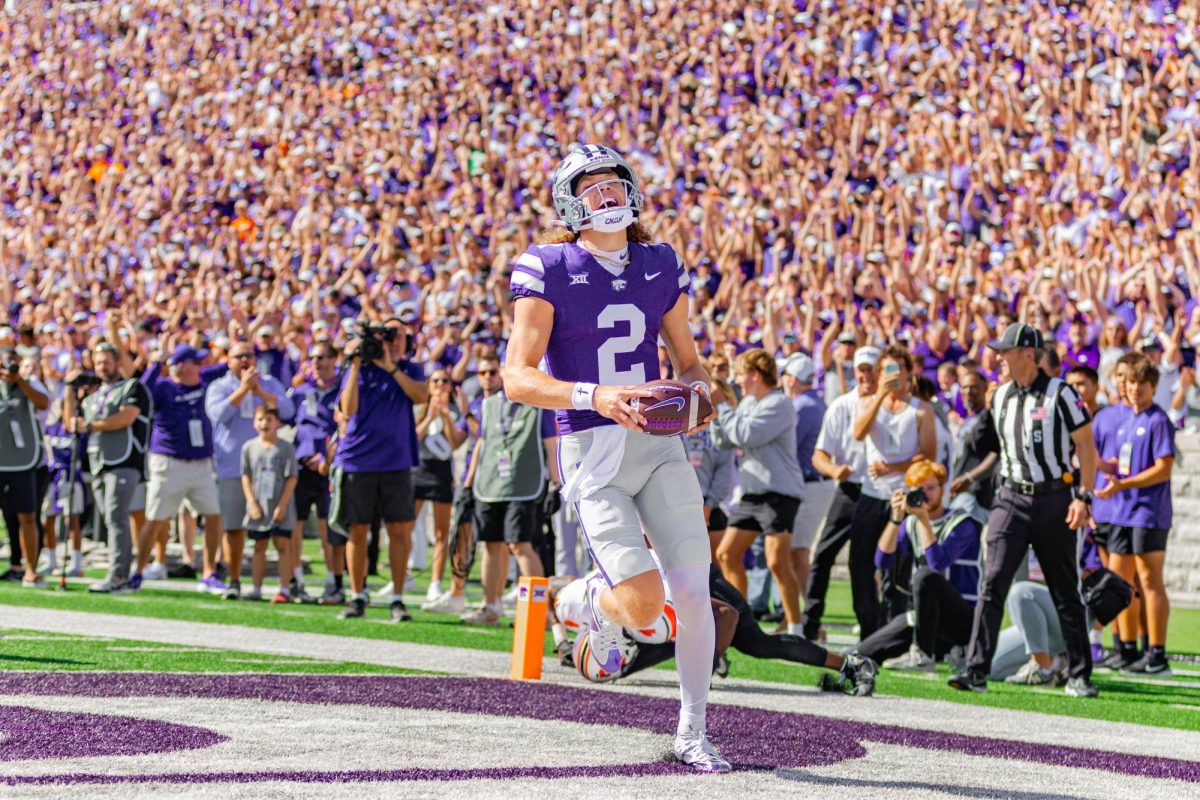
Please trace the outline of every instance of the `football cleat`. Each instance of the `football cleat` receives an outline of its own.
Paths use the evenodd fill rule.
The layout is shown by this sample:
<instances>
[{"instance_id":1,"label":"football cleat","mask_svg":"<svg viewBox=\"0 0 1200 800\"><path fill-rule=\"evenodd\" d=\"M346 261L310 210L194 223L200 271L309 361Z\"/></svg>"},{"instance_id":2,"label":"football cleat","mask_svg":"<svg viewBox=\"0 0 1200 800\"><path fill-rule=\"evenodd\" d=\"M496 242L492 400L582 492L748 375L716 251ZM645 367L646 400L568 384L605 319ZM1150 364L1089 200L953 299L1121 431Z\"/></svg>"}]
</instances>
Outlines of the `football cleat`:
<instances>
[{"instance_id":1,"label":"football cleat","mask_svg":"<svg viewBox=\"0 0 1200 800\"><path fill-rule=\"evenodd\" d=\"M693 734L677 734L674 743L674 752L677 759L681 762L694 768L698 771L713 773L729 773L732 769L730 762L723 758L703 733Z\"/></svg>"},{"instance_id":2,"label":"football cleat","mask_svg":"<svg viewBox=\"0 0 1200 800\"><path fill-rule=\"evenodd\" d=\"M599 668L606 673L615 674L619 672L622 666L620 648L623 637L622 627L609 621L600 610L600 594L607 585L601 575L593 575L587 582L587 595L590 618L589 635L589 654Z\"/></svg>"}]
</instances>

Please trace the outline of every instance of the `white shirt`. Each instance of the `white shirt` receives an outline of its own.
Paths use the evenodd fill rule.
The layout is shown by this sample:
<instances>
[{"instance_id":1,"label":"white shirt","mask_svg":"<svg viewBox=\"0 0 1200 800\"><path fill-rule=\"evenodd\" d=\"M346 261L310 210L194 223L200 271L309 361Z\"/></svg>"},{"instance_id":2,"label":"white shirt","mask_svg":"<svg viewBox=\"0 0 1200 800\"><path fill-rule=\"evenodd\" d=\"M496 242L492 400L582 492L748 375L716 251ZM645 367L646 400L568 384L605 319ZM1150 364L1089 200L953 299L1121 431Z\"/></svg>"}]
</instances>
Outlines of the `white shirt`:
<instances>
[{"instance_id":1,"label":"white shirt","mask_svg":"<svg viewBox=\"0 0 1200 800\"><path fill-rule=\"evenodd\" d=\"M825 413L814 449L825 451L835 463L850 466L854 471L847 481L855 483L862 483L866 475L866 453L864 443L856 440L853 435L854 422L858 415L861 401L870 398L861 398L856 389L839 396L829 405Z\"/></svg>"}]
</instances>

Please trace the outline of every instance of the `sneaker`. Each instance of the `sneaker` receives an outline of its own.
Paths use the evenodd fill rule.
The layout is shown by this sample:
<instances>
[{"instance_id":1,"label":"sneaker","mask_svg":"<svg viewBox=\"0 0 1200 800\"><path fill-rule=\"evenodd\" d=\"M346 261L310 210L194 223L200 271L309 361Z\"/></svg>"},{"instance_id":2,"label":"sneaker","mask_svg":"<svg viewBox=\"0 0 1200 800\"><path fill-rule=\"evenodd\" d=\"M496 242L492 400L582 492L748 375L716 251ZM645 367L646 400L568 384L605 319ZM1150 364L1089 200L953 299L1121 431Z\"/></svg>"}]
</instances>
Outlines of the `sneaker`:
<instances>
[{"instance_id":1,"label":"sneaker","mask_svg":"<svg viewBox=\"0 0 1200 800\"><path fill-rule=\"evenodd\" d=\"M1110 653L1098 666L1103 669L1107 669L1116 672L1121 671L1137 662L1141 658L1141 654L1135 651L1128 655L1118 647Z\"/></svg>"},{"instance_id":2,"label":"sneaker","mask_svg":"<svg viewBox=\"0 0 1200 800\"><path fill-rule=\"evenodd\" d=\"M128 594L135 591L128 580L117 579L113 581L113 587L110 594Z\"/></svg>"},{"instance_id":3,"label":"sneaker","mask_svg":"<svg viewBox=\"0 0 1200 800\"><path fill-rule=\"evenodd\" d=\"M574 668L573 653L573 646L571 641L565 639L558 643L556 650L559 658L560 665L569 668Z\"/></svg>"},{"instance_id":4,"label":"sneaker","mask_svg":"<svg viewBox=\"0 0 1200 800\"><path fill-rule=\"evenodd\" d=\"M987 682L985 678L970 670L967 670L955 675L948 680L948 685L958 690L982 693L987 691Z\"/></svg>"},{"instance_id":5,"label":"sneaker","mask_svg":"<svg viewBox=\"0 0 1200 800\"><path fill-rule=\"evenodd\" d=\"M1173 674L1170 668L1169 663L1165 656L1157 659L1150 653L1145 653L1140 659L1120 670L1122 674L1134 676L1147 675L1154 675L1162 677L1169 677Z\"/></svg>"},{"instance_id":6,"label":"sneaker","mask_svg":"<svg viewBox=\"0 0 1200 800\"><path fill-rule=\"evenodd\" d=\"M333 588L329 586L322 595L319 601L321 605L329 606L342 605L346 602L344 592Z\"/></svg>"},{"instance_id":7,"label":"sneaker","mask_svg":"<svg viewBox=\"0 0 1200 800\"><path fill-rule=\"evenodd\" d=\"M122 582L118 579L108 579L93 584L88 587L88 592L100 594L114 593Z\"/></svg>"},{"instance_id":8,"label":"sneaker","mask_svg":"<svg viewBox=\"0 0 1200 800\"><path fill-rule=\"evenodd\" d=\"M426 593L426 601L431 602L436 600L442 596L441 582L431 582Z\"/></svg>"},{"instance_id":9,"label":"sneaker","mask_svg":"<svg viewBox=\"0 0 1200 800\"><path fill-rule=\"evenodd\" d=\"M318 602L317 599L311 596L306 592L304 583L293 579L290 585L289 592L293 602L301 604L313 604Z\"/></svg>"},{"instance_id":10,"label":"sneaker","mask_svg":"<svg viewBox=\"0 0 1200 800\"><path fill-rule=\"evenodd\" d=\"M611 674L617 674L621 668L621 657L620 646L623 634L621 626L611 622L604 617L599 607L600 592L606 587L601 575L594 575L586 582L586 593L588 604L590 633L589 638L592 657L598 667Z\"/></svg>"},{"instance_id":11,"label":"sneaker","mask_svg":"<svg viewBox=\"0 0 1200 800\"><path fill-rule=\"evenodd\" d=\"M26 588L47 588L49 584L41 574L38 574L35 579L31 580L23 578L22 581L22 586Z\"/></svg>"},{"instance_id":12,"label":"sneaker","mask_svg":"<svg viewBox=\"0 0 1200 800\"><path fill-rule=\"evenodd\" d=\"M422 610L439 613L463 614L466 608L465 599L463 595L455 596L448 591L435 599L422 604Z\"/></svg>"},{"instance_id":13,"label":"sneaker","mask_svg":"<svg viewBox=\"0 0 1200 800\"><path fill-rule=\"evenodd\" d=\"M1048 685L1053 686L1059 685L1059 671L1053 667L1043 668L1035 660L1030 659L1014 674L1005 678L1005 683L1013 685L1038 686Z\"/></svg>"},{"instance_id":14,"label":"sneaker","mask_svg":"<svg viewBox=\"0 0 1200 800\"><path fill-rule=\"evenodd\" d=\"M393 591L394 583L390 580L380 589L374 592L375 596L380 598L389 597L394 593Z\"/></svg>"},{"instance_id":15,"label":"sneaker","mask_svg":"<svg viewBox=\"0 0 1200 800\"><path fill-rule=\"evenodd\" d=\"M390 608L391 622L405 622L412 621L412 616L402 600L397 599L392 601Z\"/></svg>"},{"instance_id":16,"label":"sneaker","mask_svg":"<svg viewBox=\"0 0 1200 800\"><path fill-rule=\"evenodd\" d=\"M183 563L166 569L168 578L196 579L196 571L191 564Z\"/></svg>"},{"instance_id":17,"label":"sneaker","mask_svg":"<svg viewBox=\"0 0 1200 800\"><path fill-rule=\"evenodd\" d=\"M967 662L967 654L964 646L960 645L954 645L946 656L946 662L950 669L951 674L958 674L966 670Z\"/></svg>"},{"instance_id":18,"label":"sneaker","mask_svg":"<svg viewBox=\"0 0 1200 800\"><path fill-rule=\"evenodd\" d=\"M1078 677L1068 678L1065 691L1066 696L1085 698L1093 698L1098 697L1099 692L1096 686L1087 678Z\"/></svg>"},{"instance_id":19,"label":"sneaker","mask_svg":"<svg viewBox=\"0 0 1200 800\"><path fill-rule=\"evenodd\" d=\"M485 625L494 626L499 624L500 618L500 614L498 610L486 604L478 608L462 614L460 618L463 623L474 625Z\"/></svg>"},{"instance_id":20,"label":"sneaker","mask_svg":"<svg viewBox=\"0 0 1200 800\"><path fill-rule=\"evenodd\" d=\"M252 601L257 602L262 600L262 594L261 587L254 586L248 591L242 594L240 599L244 601Z\"/></svg>"},{"instance_id":21,"label":"sneaker","mask_svg":"<svg viewBox=\"0 0 1200 800\"><path fill-rule=\"evenodd\" d=\"M716 657L714 668L714 674L723 679L728 677L730 666L730 662L725 654L722 654Z\"/></svg>"},{"instance_id":22,"label":"sneaker","mask_svg":"<svg viewBox=\"0 0 1200 800\"><path fill-rule=\"evenodd\" d=\"M280 588L275 596L270 600L271 604L285 604L290 603L292 599L287 589Z\"/></svg>"},{"instance_id":23,"label":"sneaker","mask_svg":"<svg viewBox=\"0 0 1200 800\"><path fill-rule=\"evenodd\" d=\"M507 608L515 608L518 597L518 590L515 585L511 590L502 596L502 603Z\"/></svg>"},{"instance_id":24,"label":"sneaker","mask_svg":"<svg viewBox=\"0 0 1200 800\"><path fill-rule=\"evenodd\" d=\"M674 743L674 752L677 759L684 764L694 767L697 771L713 773L729 773L732 768L730 763L722 757L703 733L693 734L677 734Z\"/></svg>"},{"instance_id":25,"label":"sneaker","mask_svg":"<svg viewBox=\"0 0 1200 800\"><path fill-rule=\"evenodd\" d=\"M241 592L240 581L231 581L227 588L222 595L222 599L227 600L236 600L240 599Z\"/></svg>"},{"instance_id":26,"label":"sneaker","mask_svg":"<svg viewBox=\"0 0 1200 800\"><path fill-rule=\"evenodd\" d=\"M931 672L936 672L936 664L933 658L927 655L914 643L910 647L909 651L903 655L885 660L882 664L883 669L908 671Z\"/></svg>"},{"instance_id":27,"label":"sneaker","mask_svg":"<svg viewBox=\"0 0 1200 800\"><path fill-rule=\"evenodd\" d=\"M1093 664L1099 665L1103 662L1107 655L1106 651L1103 644L1097 642L1090 645L1091 657Z\"/></svg>"},{"instance_id":28,"label":"sneaker","mask_svg":"<svg viewBox=\"0 0 1200 800\"><path fill-rule=\"evenodd\" d=\"M872 659L852 653L846 656L840 672L844 679L844 691L848 694L860 697L870 696L874 694L878 666Z\"/></svg>"},{"instance_id":29,"label":"sneaker","mask_svg":"<svg viewBox=\"0 0 1200 800\"><path fill-rule=\"evenodd\" d=\"M197 591L213 594L221 595L229 588L215 573L200 580L197 585Z\"/></svg>"},{"instance_id":30,"label":"sneaker","mask_svg":"<svg viewBox=\"0 0 1200 800\"><path fill-rule=\"evenodd\" d=\"M169 576L165 565L156 561L150 564L144 569L143 574L144 579L149 580L165 580Z\"/></svg>"},{"instance_id":31,"label":"sneaker","mask_svg":"<svg viewBox=\"0 0 1200 800\"><path fill-rule=\"evenodd\" d=\"M127 582L129 590L133 592L141 591L144 575L143 573L135 573L130 576Z\"/></svg>"},{"instance_id":32,"label":"sneaker","mask_svg":"<svg viewBox=\"0 0 1200 800\"><path fill-rule=\"evenodd\" d=\"M355 597L350 600L338 617L340 619L362 618L365 615L366 601L363 597Z\"/></svg>"},{"instance_id":33,"label":"sneaker","mask_svg":"<svg viewBox=\"0 0 1200 800\"><path fill-rule=\"evenodd\" d=\"M82 567L76 567L67 571L66 575L70 578L81 578L86 576Z\"/></svg>"}]
</instances>

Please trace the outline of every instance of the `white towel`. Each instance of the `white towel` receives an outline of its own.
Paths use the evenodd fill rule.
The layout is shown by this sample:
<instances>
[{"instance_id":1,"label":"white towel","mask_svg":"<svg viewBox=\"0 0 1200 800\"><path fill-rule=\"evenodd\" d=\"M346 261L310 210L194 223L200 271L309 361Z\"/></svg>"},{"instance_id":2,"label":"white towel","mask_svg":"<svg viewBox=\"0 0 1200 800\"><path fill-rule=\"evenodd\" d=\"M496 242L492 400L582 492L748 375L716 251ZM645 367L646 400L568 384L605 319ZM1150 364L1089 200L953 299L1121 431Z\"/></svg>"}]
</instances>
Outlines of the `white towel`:
<instances>
[{"instance_id":1,"label":"white towel","mask_svg":"<svg viewBox=\"0 0 1200 800\"><path fill-rule=\"evenodd\" d=\"M590 447L574 473L566 482L562 490L563 498L566 503L574 503L591 496L609 484L619 470L624 454L626 438L626 430L617 424L601 426L591 429L592 439Z\"/></svg>"}]
</instances>

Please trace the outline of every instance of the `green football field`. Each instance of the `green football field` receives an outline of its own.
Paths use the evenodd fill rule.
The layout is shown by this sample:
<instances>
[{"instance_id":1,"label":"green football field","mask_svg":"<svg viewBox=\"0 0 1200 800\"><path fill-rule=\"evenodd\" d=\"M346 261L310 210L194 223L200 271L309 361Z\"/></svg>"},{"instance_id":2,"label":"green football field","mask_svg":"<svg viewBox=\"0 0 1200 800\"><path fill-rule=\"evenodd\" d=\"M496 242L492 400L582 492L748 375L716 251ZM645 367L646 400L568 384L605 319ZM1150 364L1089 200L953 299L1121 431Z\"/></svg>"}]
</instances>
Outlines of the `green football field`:
<instances>
[{"instance_id":1,"label":"green football field","mask_svg":"<svg viewBox=\"0 0 1200 800\"><path fill-rule=\"evenodd\" d=\"M414 622L401 625L384 624L389 610L382 604L371 607L366 620L338 621L336 608L306 605L273 606L265 602L225 601L193 591L193 581L173 581L170 589L147 589L131 595L99 596L86 593L87 580L73 581L66 592L25 589L18 584L0 582L0 604L241 626L313 634L322 634L504 652L511 648L512 630L507 625L495 628L464 626L455 616L424 613L413 606ZM1163 679L1143 679L1098 672L1094 675L1102 696L1092 701L1067 698L1060 689L1032 689L993 682L987 695L957 692L945 685L945 665L936 676L881 672L877 691L886 694L1200 731L1200 663L1190 656L1200 653L1200 610L1176 609L1172 614L1168 644L1172 653L1185 656L1173 663L1174 677ZM0 669L41 670L118 670L178 672L394 673L400 670L382 666L275 656L138 641L136 623L132 618L127 640L48 635L28 630L5 630L0 638ZM731 677L789 684L814 685L822 670L783 662L761 661L730 651ZM832 634L848 634L852 618L848 583L833 582L827 623ZM310 592L320 587L324 576L318 565L309 582ZM416 593L424 594L425 578L419 575ZM469 597L479 596L478 585L470 586ZM546 653L553 653L552 641L547 634ZM384 579L373 578L376 589Z\"/></svg>"}]
</instances>

